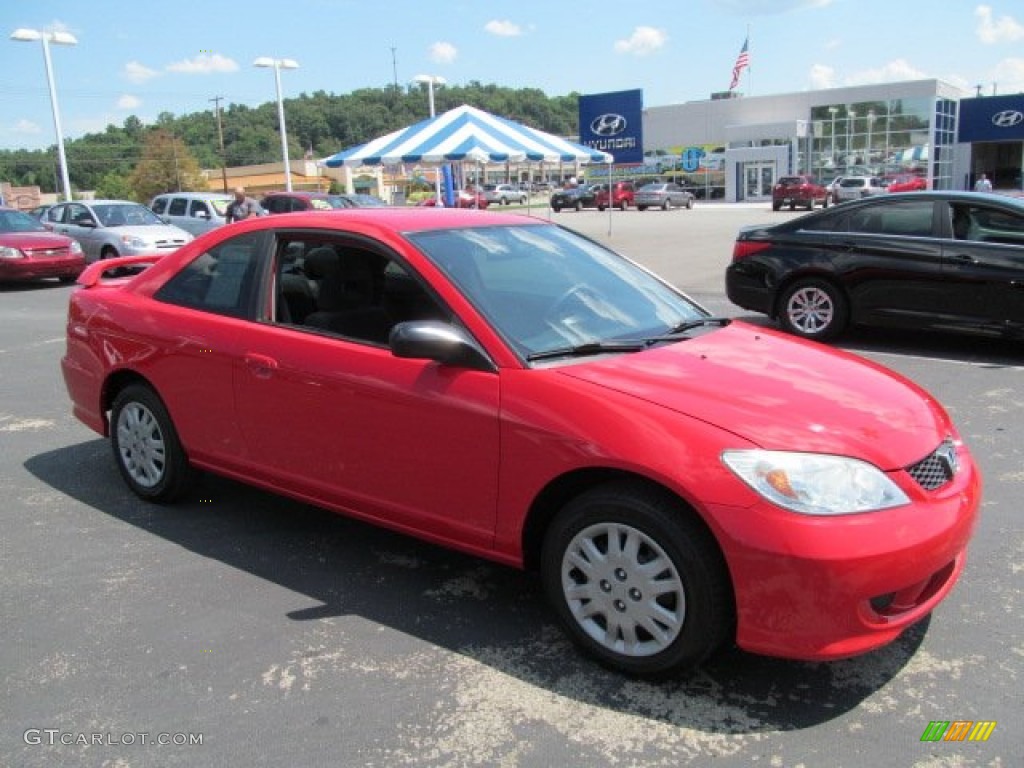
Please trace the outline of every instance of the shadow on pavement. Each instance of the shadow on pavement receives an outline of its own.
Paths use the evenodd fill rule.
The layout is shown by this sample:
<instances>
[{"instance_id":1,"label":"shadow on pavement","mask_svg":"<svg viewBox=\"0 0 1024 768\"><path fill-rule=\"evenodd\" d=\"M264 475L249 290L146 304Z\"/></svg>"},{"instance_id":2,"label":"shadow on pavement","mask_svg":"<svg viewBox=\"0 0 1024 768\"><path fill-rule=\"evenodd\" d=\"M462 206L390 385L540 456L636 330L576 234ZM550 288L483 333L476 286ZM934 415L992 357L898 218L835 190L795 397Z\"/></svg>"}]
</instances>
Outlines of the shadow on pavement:
<instances>
[{"instance_id":1,"label":"shadow on pavement","mask_svg":"<svg viewBox=\"0 0 1024 768\"><path fill-rule=\"evenodd\" d=\"M921 622L888 647L857 659L828 663L803 663L759 657L734 650L724 651L688 677L657 683L634 680L604 669L578 653L555 627L533 575L446 550L212 475L204 475L187 499L173 506L150 505L135 498L121 483L106 441L98 439L34 456L24 466L43 483L104 514L199 554L312 599L320 605L287 613L289 621L306 621L354 614L480 663L542 691L601 708L712 734L734 735L807 728L849 712L887 683L908 663L925 636L928 620ZM184 593L194 585L180 584Z\"/></svg>"}]
</instances>

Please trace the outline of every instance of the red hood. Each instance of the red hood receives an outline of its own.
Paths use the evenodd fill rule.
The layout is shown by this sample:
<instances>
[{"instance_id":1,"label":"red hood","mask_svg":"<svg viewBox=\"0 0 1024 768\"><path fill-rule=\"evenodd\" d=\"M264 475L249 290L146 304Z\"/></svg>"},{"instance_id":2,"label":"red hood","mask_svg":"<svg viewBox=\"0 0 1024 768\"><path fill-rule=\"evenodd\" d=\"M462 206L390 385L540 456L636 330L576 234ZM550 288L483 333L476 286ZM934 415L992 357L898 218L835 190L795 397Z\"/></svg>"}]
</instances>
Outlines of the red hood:
<instances>
[{"instance_id":1,"label":"red hood","mask_svg":"<svg viewBox=\"0 0 1024 768\"><path fill-rule=\"evenodd\" d=\"M0 233L0 245L23 250L34 251L42 249L49 249L68 248L71 241L67 236L47 231L32 231L28 232L12 232Z\"/></svg>"},{"instance_id":2,"label":"red hood","mask_svg":"<svg viewBox=\"0 0 1024 768\"><path fill-rule=\"evenodd\" d=\"M640 353L613 356L558 369L563 374L615 390L716 425L767 449L801 450L860 457L888 471L909 465L930 453L953 428L941 406L921 388L890 370L850 354L736 321L730 327Z\"/></svg>"}]
</instances>

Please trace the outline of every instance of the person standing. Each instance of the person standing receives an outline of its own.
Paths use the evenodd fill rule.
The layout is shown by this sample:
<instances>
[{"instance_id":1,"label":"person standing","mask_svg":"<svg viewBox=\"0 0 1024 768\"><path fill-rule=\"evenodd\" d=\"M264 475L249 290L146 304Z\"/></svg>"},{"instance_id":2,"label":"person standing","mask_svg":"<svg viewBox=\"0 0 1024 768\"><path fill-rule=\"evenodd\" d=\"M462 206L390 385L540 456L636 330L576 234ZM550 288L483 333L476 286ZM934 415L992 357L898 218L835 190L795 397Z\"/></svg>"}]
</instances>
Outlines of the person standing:
<instances>
[{"instance_id":1,"label":"person standing","mask_svg":"<svg viewBox=\"0 0 1024 768\"><path fill-rule=\"evenodd\" d=\"M259 207L255 200L246 196L244 187L237 187L234 191L234 199L227 207L225 218L227 223L244 220L259 215Z\"/></svg>"},{"instance_id":2,"label":"person standing","mask_svg":"<svg viewBox=\"0 0 1024 768\"><path fill-rule=\"evenodd\" d=\"M987 178L986 174L982 173L976 182L974 188L975 192L992 192L992 186L991 181Z\"/></svg>"}]
</instances>

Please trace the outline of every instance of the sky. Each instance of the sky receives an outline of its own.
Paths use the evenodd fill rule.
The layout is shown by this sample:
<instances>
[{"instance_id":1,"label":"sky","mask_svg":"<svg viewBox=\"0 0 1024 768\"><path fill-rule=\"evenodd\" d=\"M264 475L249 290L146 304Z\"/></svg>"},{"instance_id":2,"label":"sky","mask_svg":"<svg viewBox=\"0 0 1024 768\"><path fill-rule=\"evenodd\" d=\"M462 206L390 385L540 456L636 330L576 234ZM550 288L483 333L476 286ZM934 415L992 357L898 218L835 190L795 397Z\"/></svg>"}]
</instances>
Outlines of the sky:
<instances>
[{"instance_id":1,"label":"sky","mask_svg":"<svg viewBox=\"0 0 1024 768\"><path fill-rule=\"evenodd\" d=\"M145 5L133 0L0 0L0 30L8 39L0 43L0 149L43 149L56 143L42 43L11 41L10 34L17 28L68 32L78 40L75 46L50 45L56 91L64 136L70 139L122 125L132 115L149 124L165 111L178 116L215 108L212 99L253 107L277 100L273 70L252 66L256 58L294 59L300 68L280 71L284 99L318 91L342 95L361 88L408 87L415 76L427 73L459 86L473 81L513 88L538 88L550 96L642 89L645 108L705 99L729 87L733 65L748 35L750 64L737 90L755 96L933 77L982 95L1024 93L1024 5L1018 0L745 0L538 1L495 2L486 0L289 0L283 3L253 0L231 3Z\"/></svg>"}]
</instances>

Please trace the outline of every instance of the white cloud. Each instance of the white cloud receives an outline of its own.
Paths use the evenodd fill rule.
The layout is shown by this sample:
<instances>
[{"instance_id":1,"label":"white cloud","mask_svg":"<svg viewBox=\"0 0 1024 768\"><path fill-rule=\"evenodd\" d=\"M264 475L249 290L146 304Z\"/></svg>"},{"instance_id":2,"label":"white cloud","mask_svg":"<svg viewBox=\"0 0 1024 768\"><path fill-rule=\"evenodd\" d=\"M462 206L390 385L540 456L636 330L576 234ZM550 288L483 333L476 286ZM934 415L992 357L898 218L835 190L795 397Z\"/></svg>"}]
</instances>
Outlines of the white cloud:
<instances>
[{"instance_id":1,"label":"white cloud","mask_svg":"<svg viewBox=\"0 0 1024 768\"><path fill-rule=\"evenodd\" d=\"M663 30L647 26L638 26L633 31L629 38L616 41L614 45L614 50L619 53L630 54L637 56L645 56L663 47L669 38Z\"/></svg>"},{"instance_id":2,"label":"white cloud","mask_svg":"<svg viewBox=\"0 0 1024 768\"><path fill-rule=\"evenodd\" d=\"M816 64L811 67L809 75L810 84L812 89L827 89L835 86L835 70L831 66L820 64Z\"/></svg>"},{"instance_id":3,"label":"white cloud","mask_svg":"<svg viewBox=\"0 0 1024 768\"><path fill-rule=\"evenodd\" d=\"M200 54L194 58L184 60L167 65L166 70L173 72L187 74L205 74L231 72L237 71L239 67L235 61L220 54Z\"/></svg>"},{"instance_id":4,"label":"white cloud","mask_svg":"<svg viewBox=\"0 0 1024 768\"><path fill-rule=\"evenodd\" d=\"M118 99L116 105L118 109L127 110L132 110L137 108L142 104L141 100L134 96L129 94L125 94Z\"/></svg>"},{"instance_id":5,"label":"white cloud","mask_svg":"<svg viewBox=\"0 0 1024 768\"><path fill-rule=\"evenodd\" d=\"M18 134L33 135L41 134L41 129L39 125L27 119L20 119L13 125L13 131Z\"/></svg>"},{"instance_id":6,"label":"white cloud","mask_svg":"<svg viewBox=\"0 0 1024 768\"><path fill-rule=\"evenodd\" d=\"M983 43L990 44L1012 42L1019 40L1024 40L1024 25L1017 21L1012 16L1004 15L995 21L991 6L985 5L978 5L974 13L978 20L976 31L977 36Z\"/></svg>"},{"instance_id":7,"label":"white cloud","mask_svg":"<svg viewBox=\"0 0 1024 768\"><path fill-rule=\"evenodd\" d=\"M1006 58L998 63L993 73L992 80L997 85L998 93L1005 94L1019 92L1024 92L1024 58Z\"/></svg>"},{"instance_id":8,"label":"white cloud","mask_svg":"<svg viewBox=\"0 0 1024 768\"><path fill-rule=\"evenodd\" d=\"M458 52L455 46L447 42L440 41L431 45L430 50L430 57L433 62L438 63L451 63L457 58Z\"/></svg>"},{"instance_id":9,"label":"white cloud","mask_svg":"<svg viewBox=\"0 0 1024 768\"><path fill-rule=\"evenodd\" d=\"M522 34L522 30L519 25L507 20L494 20L487 22L484 28L487 32L497 36L508 37L515 37Z\"/></svg>"},{"instance_id":10,"label":"white cloud","mask_svg":"<svg viewBox=\"0 0 1024 768\"><path fill-rule=\"evenodd\" d=\"M925 79L929 75L911 66L905 59L896 59L877 69L862 71L845 78L845 85L859 85L883 83L900 81Z\"/></svg>"},{"instance_id":11,"label":"white cloud","mask_svg":"<svg viewBox=\"0 0 1024 768\"><path fill-rule=\"evenodd\" d=\"M151 69L136 61L130 61L125 66L122 76L131 82L136 83L143 83L155 77L159 76L160 73L155 70Z\"/></svg>"}]
</instances>

